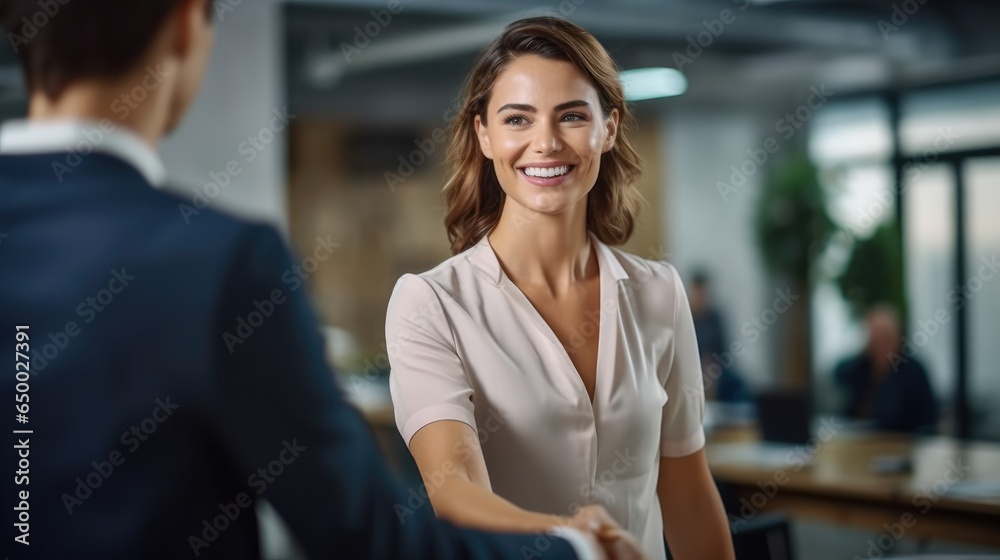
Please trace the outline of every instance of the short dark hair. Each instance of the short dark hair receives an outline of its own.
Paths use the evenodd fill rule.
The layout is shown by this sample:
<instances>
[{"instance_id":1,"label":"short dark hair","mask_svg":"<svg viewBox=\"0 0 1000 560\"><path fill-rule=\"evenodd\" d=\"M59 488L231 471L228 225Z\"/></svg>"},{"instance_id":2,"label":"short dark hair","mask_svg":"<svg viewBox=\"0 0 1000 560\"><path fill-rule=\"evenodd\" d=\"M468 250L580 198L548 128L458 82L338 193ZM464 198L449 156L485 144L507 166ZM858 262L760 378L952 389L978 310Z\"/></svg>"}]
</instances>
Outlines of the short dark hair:
<instances>
[{"instance_id":1,"label":"short dark hair","mask_svg":"<svg viewBox=\"0 0 1000 560\"><path fill-rule=\"evenodd\" d=\"M175 8L184 0L0 0L0 22L7 31L8 42L22 63L29 92L41 91L53 99L59 98L68 85L83 78L117 78L131 70L146 52L157 32ZM206 2L207 17L211 17L212 2Z\"/></svg>"}]
</instances>

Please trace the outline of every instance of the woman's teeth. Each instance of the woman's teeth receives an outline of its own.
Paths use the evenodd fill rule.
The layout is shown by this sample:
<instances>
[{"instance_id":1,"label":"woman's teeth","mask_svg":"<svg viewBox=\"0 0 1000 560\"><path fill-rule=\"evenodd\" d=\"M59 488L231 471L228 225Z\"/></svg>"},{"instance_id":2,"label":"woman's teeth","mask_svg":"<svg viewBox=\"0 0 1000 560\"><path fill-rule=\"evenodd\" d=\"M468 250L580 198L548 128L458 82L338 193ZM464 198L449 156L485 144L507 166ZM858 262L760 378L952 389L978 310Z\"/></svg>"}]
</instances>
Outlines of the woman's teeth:
<instances>
[{"instance_id":1,"label":"woman's teeth","mask_svg":"<svg viewBox=\"0 0 1000 560\"><path fill-rule=\"evenodd\" d=\"M547 178L564 175L569 172L570 166L560 166L556 167L530 167L524 168L524 173L529 176L534 177Z\"/></svg>"}]
</instances>

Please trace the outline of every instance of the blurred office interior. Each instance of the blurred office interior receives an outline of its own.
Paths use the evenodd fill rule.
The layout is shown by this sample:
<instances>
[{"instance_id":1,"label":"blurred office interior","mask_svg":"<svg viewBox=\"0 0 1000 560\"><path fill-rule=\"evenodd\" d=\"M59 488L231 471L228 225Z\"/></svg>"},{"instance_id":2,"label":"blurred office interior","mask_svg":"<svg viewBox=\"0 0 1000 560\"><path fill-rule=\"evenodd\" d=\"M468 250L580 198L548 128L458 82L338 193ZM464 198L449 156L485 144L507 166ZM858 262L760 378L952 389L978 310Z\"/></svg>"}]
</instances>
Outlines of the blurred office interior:
<instances>
[{"instance_id":1,"label":"blurred office interior","mask_svg":"<svg viewBox=\"0 0 1000 560\"><path fill-rule=\"evenodd\" d=\"M368 415L402 474L415 477L387 407L385 309L392 287L401 273L425 271L450 256L443 224L444 131L474 54L516 18L542 14L560 14L589 29L625 69L666 68L659 96L641 100L642 74L630 78L637 129L631 132L646 169L640 188L646 200L635 235L624 248L643 257L672 261L688 284L697 272L710 278L712 304L726 320L721 368L738 374L752 396L782 388L805 393L814 419L840 418L844 394L832 374L840 361L862 350L867 336L862 310L873 303L890 303L900 310L904 337L900 355L924 363L940 413L935 434L892 437L875 450L848 446L862 437L847 427L805 444L813 461L801 469L752 457L741 436L710 436L753 428L755 415L722 405L709 408L710 455L717 478L733 492L732 521L761 521L774 514L790 527L789 558L823 559L942 553L1000 553L1000 278L1000 218L1000 3L965 0L555 0L544 1L386 0L216 0L217 45L205 89L185 123L161 148L175 191L185 199L203 195L212 207L279 225L302 260L304 281L325 324L341 383ZM24 115L24 84L11 51L0 51L0 117ZM882 539L907 510L918 516L899 538ZM770 495L767 473L785 468L793 480ZM269 529L270 555L288 558L286 538ZM943 468L953 460L970 462L972 468L949 478ZM915 506L922 492L933 499L927 511ZM861 488L834 482L846 472ZM834 452L844 455L828 464L820 459Z\"/></svg>"}]
</instances>

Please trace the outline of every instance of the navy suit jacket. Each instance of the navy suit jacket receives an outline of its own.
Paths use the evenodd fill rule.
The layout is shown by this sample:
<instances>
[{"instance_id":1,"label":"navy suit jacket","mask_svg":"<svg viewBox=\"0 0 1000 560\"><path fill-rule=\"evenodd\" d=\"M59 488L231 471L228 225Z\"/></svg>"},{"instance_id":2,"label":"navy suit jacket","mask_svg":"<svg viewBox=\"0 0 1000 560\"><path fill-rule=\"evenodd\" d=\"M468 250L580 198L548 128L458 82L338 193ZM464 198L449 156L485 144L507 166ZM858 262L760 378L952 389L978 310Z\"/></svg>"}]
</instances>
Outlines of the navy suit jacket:
<instances>
[{"instance_id":1,"label":"navy suit jacket","mask_svg":"<svg viewBox=\"0 0 1000 560\"><path fill-rule=\"evenodd\" d=\"M852 358L842 362L835 368L835 380L843 386L847 393L843 414L850 418L859 418L859 412L867 412L863 419L873 420L873 427L878 430L930 434L936 433L939 413L936 399L925 368L916 358L901 356L884 379L877 381L873 379L871 361L866 351ZM864 407L869 409L865 411L858 410Z\"/></svg>"},{"instance_id":2,"label":"navy suit jacket","mask_svg":"<svg viewBox=\"0 0 1000 560\"><path fill-rule=\"evenodd\" d=\"M179 205L191 202L152 188L133 167L114 157L94 153L57 179L52 163L65 163L65 154L0 156L0 320L4 398L8 428L33 431L8 437L4 476L5 546L13 558L155 559L160 558L260 558L254 502L264 498L276 508L310 558L379 559L471 559L576 558L568 542L553 537L502 535L460 529L438 520L420 490L403 488L388 471L366 422L341 394L326 363L316 320L285 244L272 228L240 221L205 208L185 217ZM30 380L17 387L17 350L30 356ZM28 326L28 346L17 347L17 326ZM27 490L27 512L14 510ZM14 542L27 529L29 546ZM23 457L24 474L13 474ZM18 515L29 522L14 528ZM16 420L23 410L28 422Z\"/></svg>"}]
</instances>

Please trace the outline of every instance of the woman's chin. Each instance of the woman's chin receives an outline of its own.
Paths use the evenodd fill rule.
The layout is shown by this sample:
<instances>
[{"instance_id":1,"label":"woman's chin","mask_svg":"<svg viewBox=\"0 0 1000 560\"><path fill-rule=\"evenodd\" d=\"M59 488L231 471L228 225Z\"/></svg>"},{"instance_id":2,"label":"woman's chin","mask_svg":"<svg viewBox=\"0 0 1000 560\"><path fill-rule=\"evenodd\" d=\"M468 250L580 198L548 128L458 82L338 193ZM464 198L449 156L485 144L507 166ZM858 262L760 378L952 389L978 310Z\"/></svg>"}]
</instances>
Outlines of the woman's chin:
<instances>
[{"instance_id":1,"label":"woman's chin","mask_svg":"<svg viewBox=\"0 0 1000 560\"><path fill-rule=\"evenodd\" d=\"M510 202L516 202L527 214L552 215L564 214L577 204L586 204L586 193L579 194L571 190L556 187L547 187L540 191L538 187L531 186L530 189L523 189L512 196Z\"/></svg>"},{"instance_id":2,"label":"woman's chin","mask_svg":"<svg viewBox=\"0 0 1000 560\"><path fill-rule=\"evenodd\" d=\"M530 204L527 208L533 213L545 215L558 215L564 213L566 210L566 205L561 203L552 203L552 201L546 201L543 203Z\"/></svg>"},{"instance_id":3,"label":"woman's chin","mask_svg":"<svg viewBox=\"0 0 1000 560\"><path fill-rule=\"evenodd\" d=\"M564 189L548 187L545 190L528 193L524 199L527 204L527 208L538 213L551 214L559 214L566 210L570 203L570 198Z\"/></svg>"}]
</instances>

